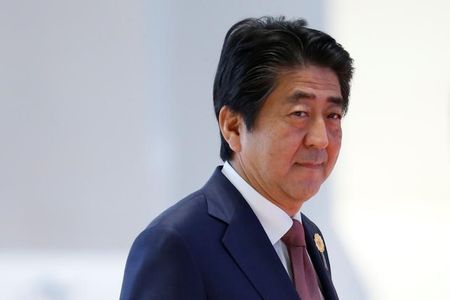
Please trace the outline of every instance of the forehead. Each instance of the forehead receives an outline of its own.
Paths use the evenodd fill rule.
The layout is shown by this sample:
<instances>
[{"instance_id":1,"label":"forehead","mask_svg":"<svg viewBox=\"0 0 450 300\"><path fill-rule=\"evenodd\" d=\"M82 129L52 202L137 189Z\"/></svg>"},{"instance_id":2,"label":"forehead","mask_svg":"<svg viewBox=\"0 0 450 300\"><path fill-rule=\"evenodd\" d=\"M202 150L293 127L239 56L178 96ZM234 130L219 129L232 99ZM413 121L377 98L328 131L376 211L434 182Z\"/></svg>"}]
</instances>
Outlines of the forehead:
<instances>
[{"instance_id":1,"label":"forehead","mask_svg":"<svg viewBox=\"0 0 450 300\"><path fill-rule=\"evenodd\" d=\"M274 96L278 98L281 97L287 101L296 101L307 98L316 99L327 99L334 100L331 102L342 102L342 97L338 78L334 71L329 68L320 67L311 65L305 67L285 70L280 72L273 90L269 97Z\"/></svg>"}]
</instances>

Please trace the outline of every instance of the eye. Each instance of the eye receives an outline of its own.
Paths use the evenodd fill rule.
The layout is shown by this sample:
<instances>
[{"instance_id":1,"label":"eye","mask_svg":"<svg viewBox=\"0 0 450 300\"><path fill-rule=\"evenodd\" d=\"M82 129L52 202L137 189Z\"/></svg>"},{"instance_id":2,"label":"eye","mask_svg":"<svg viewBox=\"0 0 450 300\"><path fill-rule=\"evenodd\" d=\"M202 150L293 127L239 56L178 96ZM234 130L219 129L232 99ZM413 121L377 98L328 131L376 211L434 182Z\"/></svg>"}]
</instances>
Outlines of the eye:
<instances>
[{"instance_id":1,"label":"eye","mask_svg":"<svg viewBox=\"0 0 450 300\"><path fill-rule=\"evenodd\" d=\"M296 111L290 114L293 116L298 117L307 117L308 115L308 113L304 111Z\"/></svg>"},{"instance_id":2,"label":"eye","mask_svg":"<svg viewBox=\"0 0 450 300\"><path fill-rule=\"evenodd\" d=\"M342 119L342 115L338 113L332 113L328 115L328 118L331 119L335 119L340 120Z\"/></svg>"}]
</instances>

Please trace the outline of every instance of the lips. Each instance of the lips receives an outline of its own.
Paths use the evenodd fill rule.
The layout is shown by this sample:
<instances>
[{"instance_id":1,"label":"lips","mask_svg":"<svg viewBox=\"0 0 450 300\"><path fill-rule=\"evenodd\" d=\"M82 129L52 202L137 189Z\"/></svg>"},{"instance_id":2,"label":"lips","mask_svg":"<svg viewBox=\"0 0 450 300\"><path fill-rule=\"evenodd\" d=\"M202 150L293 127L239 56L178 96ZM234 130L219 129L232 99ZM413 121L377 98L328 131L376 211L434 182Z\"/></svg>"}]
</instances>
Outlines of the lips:
<instances>
[{"instance_id":1,"label":"lips","mask_svg":"<svg viewBox=\"0 0 450 300\"><path fill-rule=\"evenodd\" d=\"M301 166L305 168L316 169L317 169L321 168L325 166L327 161L328 161L328 153L323 149L318 149L310 148L312 149L308 149L308 151L304 151L300 152L296 159L296 162Z\"/></svg>"},{"instance_id":2,"label":"lips","mask_svg":"<svg viewBox=\"0 0 450 300\"><path fill-rule=\"evenodd\" d=\"M303 163L298 163L300 166L311 169L318 169L323 167L324 165L324 163L322 162L301 162Z\"/></svg>"}]
</instances>

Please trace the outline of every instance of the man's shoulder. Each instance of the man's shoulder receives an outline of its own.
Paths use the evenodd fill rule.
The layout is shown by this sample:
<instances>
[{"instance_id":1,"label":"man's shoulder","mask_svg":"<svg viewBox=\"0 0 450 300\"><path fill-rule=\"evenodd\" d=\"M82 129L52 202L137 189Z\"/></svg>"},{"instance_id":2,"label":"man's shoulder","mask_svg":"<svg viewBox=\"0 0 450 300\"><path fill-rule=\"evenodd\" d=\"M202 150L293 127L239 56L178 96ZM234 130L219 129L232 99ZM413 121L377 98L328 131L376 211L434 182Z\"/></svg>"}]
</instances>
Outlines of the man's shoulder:
<instances>
[{"instance_id":1,"label":"man's shoulder","mask_svg":"<svg viewBox=\"0 0 450 300\"><path fill-rule=\"evenodd\" d=\"M217 236L223 234L225 229L225 225L233 217L236 207L242 206L240 194L221 172L221 168L218 167L204 186L198 190L185 197L170 207L165 210L148 225L141 234L145 236L149 235L156 236L163 239L169 237L181 239L188 243L197 242L200 235L205 239L210 239L215 240Z\"/></svg>"},{"instance_id":2,"label":"man's shoulder","mask_svg":"<svg viewBox=\"0 0 450 300\"><path fill-rule=\"evenodd\" d=\"M194 220L198 220L207 216L207 207L206 198L204 192L200 189L183 198L173 205L165 210L150 223L147 227L147 229L155 227L162 227L176 229L181 228L185 228Z\"/></svg>"}]
</instances>

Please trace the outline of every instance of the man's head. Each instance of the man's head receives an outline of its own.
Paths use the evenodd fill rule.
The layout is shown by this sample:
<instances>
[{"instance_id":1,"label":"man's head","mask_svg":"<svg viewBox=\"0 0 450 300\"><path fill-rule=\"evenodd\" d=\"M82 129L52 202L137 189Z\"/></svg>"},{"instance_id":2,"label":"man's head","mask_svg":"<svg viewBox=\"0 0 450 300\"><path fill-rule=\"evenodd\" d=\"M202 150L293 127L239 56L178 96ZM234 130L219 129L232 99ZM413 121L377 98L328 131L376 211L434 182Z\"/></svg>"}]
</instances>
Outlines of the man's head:
<instances>
[{"instance_id":1,"label":"man's head","mask_svg":"<svg viewBox=\"0 0 450 300\"><path fill-rule=\"evenodd\" d=\"M331 172L339 152L341 136L340 119L347 111L352 73L352 60L349 55L335 40L325 33L305 27L306 22L302 20L287 21L283 18L264 17L260 19L246 19L234 25L226 35L214 84L214 107L221 131L221 159L230 161L240 174L256 189L270 200L283 202L282 207L291 201L302 203L316 193L321 184Z\"/></svg>"}]
</instances>

